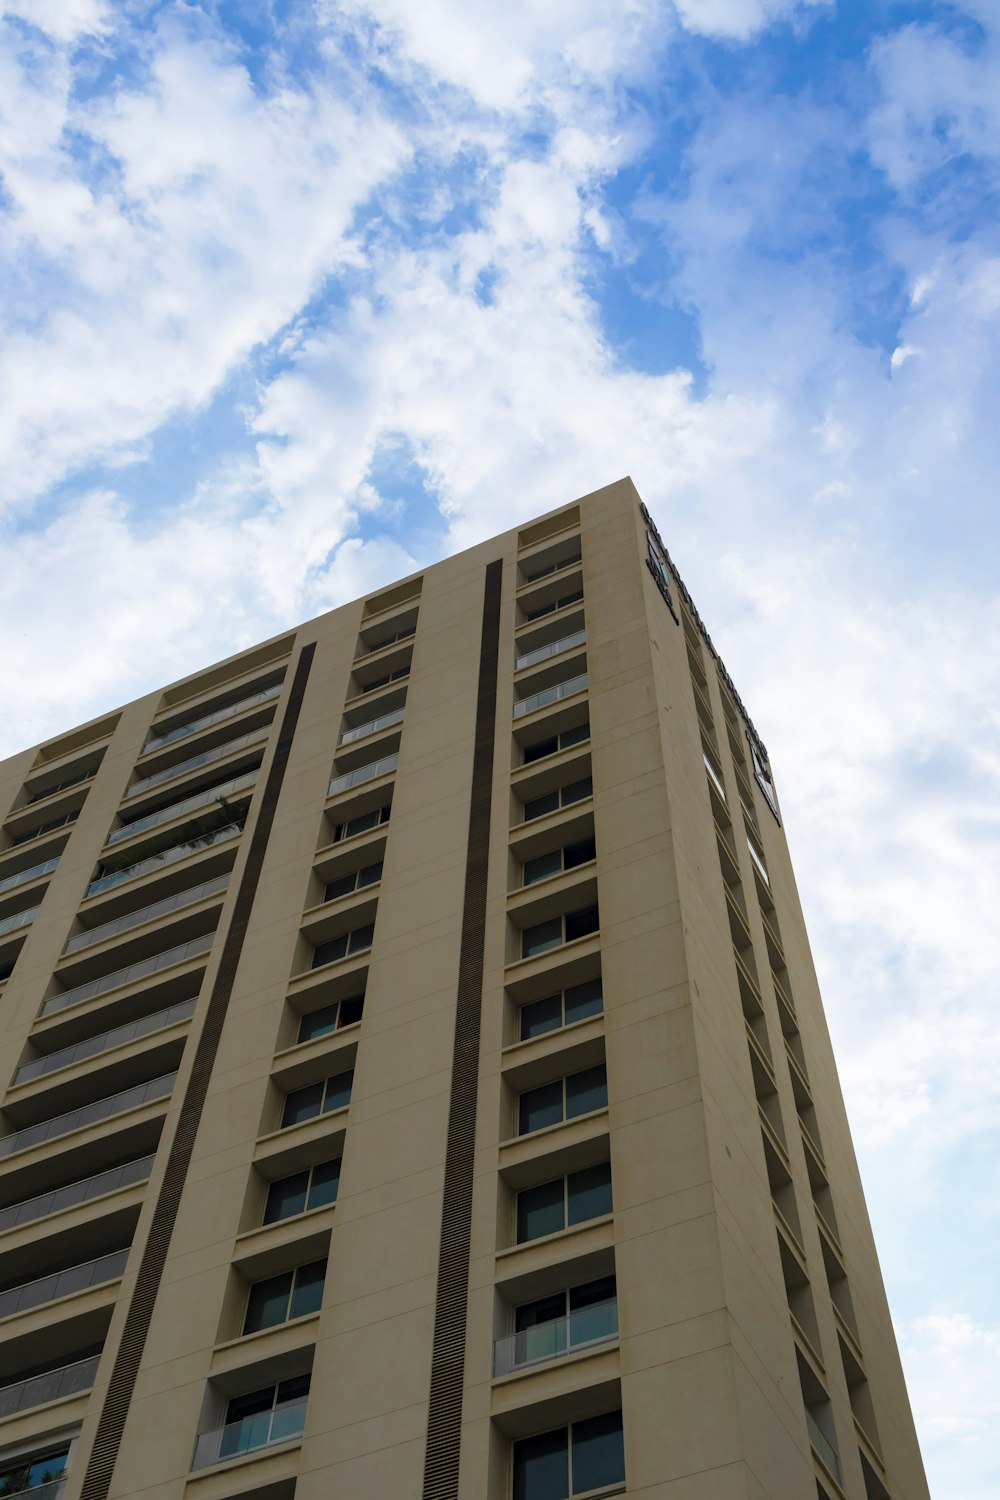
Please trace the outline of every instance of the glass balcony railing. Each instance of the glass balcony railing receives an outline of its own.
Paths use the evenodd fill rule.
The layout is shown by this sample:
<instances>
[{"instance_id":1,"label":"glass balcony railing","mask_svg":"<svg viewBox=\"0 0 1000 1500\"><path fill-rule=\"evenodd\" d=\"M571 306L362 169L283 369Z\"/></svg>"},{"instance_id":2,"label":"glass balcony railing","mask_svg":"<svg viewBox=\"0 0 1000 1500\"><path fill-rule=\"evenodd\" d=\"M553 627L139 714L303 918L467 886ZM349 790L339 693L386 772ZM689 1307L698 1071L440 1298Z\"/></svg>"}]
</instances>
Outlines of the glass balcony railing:
<instances>
[{"instance_id":1,"label":"glass balcony railing","mask_svg":"<svg viewBox=\"0 0 1000 1500\"><path fill-rule=\"evenodd\" d=\"M88 1390L93 1386L101 1355L95 1355L76 1363L40 1374L0 1388L0 1419L37 1406Z\"/></svg>"},{"instance_id":2,"label":"glass balcony railing","mask_svg":"<svg viewBox=\"0 0 1000 1500\"><path fill-rule=\"evenodd\" d=\"M61 1115L33 1124L0 1139L0 1157L5 1157L49 1140L103 1120L169 1094L177 1074L173 1072L94 1101Z\"/></svg>"},{"instance_id":3,"label":"glass balcony railing","mask_svg":"<svg viewBox=\"0 0 1000 1500\"><path fill-rule=\"evenodd\" d=\"M616 1339L618 1335L618 1306L616 1297L575 1311L569 1315L539 1324L495 1341L494 1350L494 1376L499 1377L521 1367L548 1361L577 1350Z\"/></svg>"},{"instance_id":4,"label":"glass balcony railing","mask_svg":"<svg viewBox=\"0 0 1000 1500\"><path fill-rule=\"evenodd\" d=\"M398 752L387 756L332 779L329 786L328 795L333 795L393 771L398 767Z\"/></svg>"},{"instance_id":5,"label":"glass balcony railing","mask_svg":"<svg viewBox=\"0 0 1000 1500\"><path fill-rule=\"evenodd\" d=\"M217 802L224 802L227 797L235 796L253 787L258 772L254 770L207 789L113 830L109 834L105 844L111 845L121 840Z\"/></svg>"},{"instance_id":6,"label":"glass balcony railing","mask_svg":"<svg viewBox=\"0 0 1000 1500\"><path fill-rule=\"evenodd\" d=\"M7 1494L18 1497L18 1500L61 1500L65 1490L67 1478L64 1474L55 1479L21 1490L1 1492Z\"/></svg>"},{"instance_id":7,"label":"glass balcony railing","mask_svg":"<svg viewBox=\"0 0 1000 1500\"><path fill-rule=\"evenodd\" d=\"M119 870L109 872L93 880L87 888L86 897L103 893L119 884L135 879L152 871L183 859L236 837L242 833L243 824L235 821L211 832L170 846Z\"/></svg>"},{"instance_id":8,"label":"glass balcony railing","mask_svg":"<svg viewBox=\"0 0 1000 1500\"><path fill-rule=\"evenodd\" d=\"M301 1399L199 1435L196 1441L191 1468L197 1470L225 1460L301 1437L304 1429L308 1399Z\"/></svg>"},{"instance_id":9,"label":"glass balcony railing","mask_svg":"<svg viewBox=\"0 0 1000 1500\"><path fill-rule=\"evenodd\" d=\"M339 742L341 746L349 744L387 728L402 721L405 712L404 708L400 707L359 725L349 728L341 734Z\"/></svg>"},{"instance_id":10,"label":"glass balcony railing","mask_svg":"<svg viewBox=\"0 0 1000 1500\"><path fill-rule=\"evenodd\" d=\"M271 726L263 726L233 740L212 748L135 782L126 789L125 797L130 798L151 787L184 774L199 767L224 758L252 744L258 743L267 737Z\"/></svg>"},{"instance_id":11,"label":"glass balcony railing","mask_svg":"<svg viewBox=\"0 0 1000 1500\"><path fill-rule=\"evenodd\" d=\"M74 1266L0 1293L0 1319L12 1316L102 1283L118 1279L124 1272L130 1250L126 1248Z\"/></svg>"},{"instance_id":12,"label":"glass balcony railing","mask_svg":"<svg viewBox=\"0 0 1000 1500\"><path fill-rule=\"evenodd\" d=\"M126 914L114 920L80 932L68 940L64 951L68 954L93 945L143 924L208 898L225 890L228 884L229 876L228 872Z\"/></svg>"},{"instance_id":13,"label":"glass balcony railing","mask_svg":"<svg viewBox=\"0 0 1000 1500\"><path fill-rule=\"evenodd\" d=\"M588 675L584 673L563 682L559 683L514 703L513 714L516 719L537 709L550 705L585 689L588 684Z\"/></svg>"},{"instance_id":14,"label":"glass balcony railing","mask_svg":"<svg viewBox=\"0 0 1000 1500\"><path fill-rule=\"evenodd\" d=\"M154 1158L149 1155L110 1169L87 1178L77 1180L29 1199L0 1208L0 1232L49 1216L106 1194L148 1179Z\"/></svg>"},{"instance_id":15,"label":"glass balcony railing","mask_svg":"<svg viewBox=\"0 0 1000 1500\"><path fill-rule=\"evenodd\" d=\"M0 879L0 893L40 877L54 870L59 862L59 855L19 871Z\"/></svg>"},{"instance_id":16,"label":"glass balcony railing","mask_svg":"<svg viewBox=\"0 0 1000 1500\"><path fill-rule=\"evenodd\" d=\"M587 634L583 628L564 637L537 648L516 658L515 669L519 670L546 660L585 642Z\"/></svg>"},{"instance_id":17,"label":"glass balcony railing","mask_svg":"<svg viewBox=\"0 0 1000 1500\"><path fill-rule=\"evenodd\" d=\"M721 770L717 768L709 757L707 753L703 751L703 762L711 781L722 800L726 802L726 796L725 787L722 779Z\"/></svg>"},{"instance_id":18,"label":"glass balcony railing","mask_svg":"<svg viewBox=\"0 0 1000 1500\"><path fill-rule=\"evenodd\" d=\"M822 1431L810 1410L805 1408L806 1425L812 1447L838 1482L842 1483L842 1472L840 1459L837 1450Z\"/></svg>"},{"instance_id":19,"label":"glass balcony railing","mask_svg":"<svg viewBox=\"0 0 1000 1500\"><path fill-rule=\"evenodd\" d=\"M98 1055L131 1041L167 1028L192 1016L196 1006L196 999L191 998L81 1041L71 1046L32 1060L20 1067L15 1074L14 1083L20 1085Z\"/></svg>"},{"instance_id":20,"label":"glass balcony railing","mask_svg":"<svg viewBox=\"0 0 1000 1500\"><path fill-rule=\"evenodd\" d=\"M41 1017L45 1017L118 987L155 973L165 968L208 952L214 940L214 932L200 936L83 984L51 996L45 1000L39 1013Z\"/></svg>"},{"instance_id":21,"label":"glass balcony railing","mask_svg":"<svg viewBox=\"0 0 1000 1500\"><path fill-rule=\"evenodd\" d=\"M238 715L257 705L271 700L280 694L282 685L277 683L253 695L157 735L152 736L145 744L142 753L146 754L224 720Z\"/></svg>"},{"instance_id":22,"label":"glass balcony railing","mask_svg":"<svg viewBox=\"0 0 1000 1500\"><path fill-rule=\"evenodd\" d=\"M32 923L39 909L37 905L10 915L0 920L0 938Z\"/></svg>"}]
</instances>

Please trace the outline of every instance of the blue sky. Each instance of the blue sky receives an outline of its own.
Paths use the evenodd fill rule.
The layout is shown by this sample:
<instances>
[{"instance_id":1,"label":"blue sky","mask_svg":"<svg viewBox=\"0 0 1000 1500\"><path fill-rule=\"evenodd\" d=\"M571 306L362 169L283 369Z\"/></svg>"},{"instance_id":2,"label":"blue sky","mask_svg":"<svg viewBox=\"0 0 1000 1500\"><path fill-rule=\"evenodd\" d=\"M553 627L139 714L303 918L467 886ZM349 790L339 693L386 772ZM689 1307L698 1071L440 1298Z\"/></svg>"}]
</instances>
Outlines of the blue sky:
<instances>
[{"instance_id":1,"label":"blue sky","mask_svg":"<svg viewBox=\"0 0 1000 1500\"><path fill-rule=\"evenodd\" d=\"M771 750L935 1500L985 1500L1000 1493L1000 1293L997 1289L1000 1048L995 1017L1000 951L997 527L1000 360L1000 13L994 0L896 4L889 0L301 0L0 0L0 524L5 564L0 613L5 754L530 515L630 472L651 509Z\"/></svg>"}]
</instances>

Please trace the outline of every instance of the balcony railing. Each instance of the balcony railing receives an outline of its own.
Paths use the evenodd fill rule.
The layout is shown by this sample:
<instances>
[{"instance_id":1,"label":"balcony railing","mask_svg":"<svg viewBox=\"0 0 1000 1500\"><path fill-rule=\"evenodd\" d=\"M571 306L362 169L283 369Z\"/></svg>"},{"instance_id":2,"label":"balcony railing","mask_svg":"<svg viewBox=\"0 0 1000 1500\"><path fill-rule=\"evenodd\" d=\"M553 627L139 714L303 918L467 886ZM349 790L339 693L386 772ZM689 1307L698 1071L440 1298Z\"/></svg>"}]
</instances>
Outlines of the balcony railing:
<instances>
[{"instance_id":1,"label":"balcony railing","mask_svg":"<svg viewBox=\"0 0 1000 1500\"><path fill-rule=\"evenodd\" d=\"M149 1155L49 1191L29 1199L0 1208L0 1232L49 1216L106 1194L148 1179L154 1158Z\"/></svg>"},{"instance_id":2,"label":"balcony railing","mask_svg":"<svg viewBox=\"0 0 1000 1500\"><path fill-rule=\"evenodd\" d=\"M113 830L109 834L105 844L111 845L121 840L217 802L224 802L227 796L233 796L252 787L257 779L257 771L253 770L216 786L207 789Z\"/></svg>"},{"instance_id":3,"label":"balcony railing","mask_svg":"<svg viewBox=\"0 0 1000 1500\"><path fill-rule=\"evenodd\" d=\"M0 920L0 937L4 936L25 926L31 925L39 909L37 905L12 914Z\"/></svg>"},{"instance_id":4,"label":"balcony railing","mask_svg":"<svg viewBox=\"0 0 1000 1500\"><path fill-rule=\"evenodd\" d=\"M5 1157L49 1140L114 1116L171 1093L176 1076L175 1071L144 1083L94 1101L63 1114L31 1125L9 1135L0 1138L0 1157Z\"/></svg>"},{"instance_id":5,"label":"balcony railing","mask_svg":"<svg viewBox=\"0 0 1000 1500\"><path fill-rule=\"evenodd\" d=\"M515 659L515 669L518 670L539 663L585 642L586 638L586 632L583 628L564 637L537 648Z\"/></svg>"},{"instance_id":6,"label":"balcony railing","mask_svg":"<svg viewBox=\"0 0 1000 1500\"><path fill-rule=\"evenodd\" d=\"M329 786L328 795L333 795L381 776L395 770L398 764L398 753L394 753L332 779Z\"/></svg>"},{"instance_id":7,"label":"balcony railing","mask_svg":"<svg viewBox=\"0 0 1000 1500\"><path fill-rule=\"evenodd\" d=\"M86 896L90 897L104 892L122 883L139 877L153 870L173 863L238 836L243 830L242 822L233 822L209 833L170 846L123 868L98 877L88 885Z\"/></svg>"},{"instance_id":8,"label":"balcony railing","mask_svg":"<svg viewBox=\"0 0 1000 1500\"><path fill-rule=\"evenodd\" d=\"M233 754L251 744L259 742L266 738L269 732L269 726L263 726L233 740L212 748L135 782L126 789L125 797L130 798L151 787Z\"/></svg>"},{"instance_id":9,"label":"balcony railing","mask_svg":"<svg viewBox=\"0 0 1000 1500\"><path fill-rule=\"evenodd\" d=\"M208 952L214 940L214 932L200 936L122 968L73 988L51 996L43 1002L39 1015L44 1017L151 974L175 964Z\"/></svg>"},{"instance_id":10,"label":"balcony railing","mask_svg":"<svg viewBox=\"0 0 1000 1500\"><path fill-rule=\"evenodd\" d=\"M235 703L231 704L158 735L154 735L145 743L142 754L146 754L214 724L236 716L259 704L269 701L280 694L282 685L278 683Z\"/></svg>"},{"instance_id":11,"label":"balcony railing","mask_svg":"<svg viewBox=\"0 0 1000 1500\"><path fill-rule=\"evenodd\" d=\"M81 1041L71 1046L32 1060L20 1067L15 1074L14 1083L19 1085L95 1056L131 1041L167 1028L192 1016L196 1006L196 999L191 998Z\"/></svg>"},{"instance_id":12,"label":"balcony railing","mask_svg":"<svg viewBox=\"0 0 1000 1500\"><path fill-rule=\"evenodd\" d=\"M74 1266L0 1293L0 1319L6 1318L100 1284L118 1279L123 1275L130 1249L124 1248L85 1263Z\"/></svg>"},{"instance_id":13,"label":"balcony railing","mask_svg":"<svg viewBox=\"0 0 1000 1500\"><path fill-rule=\"evenodd\" d=\"M60 1500L65 1491L67 1476L64 1474L53 1480L21 1490L8 1492L17 1496L19 1500Z\"/></svg>"},{"instance_id":14,"label":"balcony railing","mask_svg":"<svg viewBox=\"0 0 1000 1500\"><path fill-rule=\"evenodd\" d=\"M616 1339L618 1335L618 1305L615 1297L572 1312L569 1316L545 1322L495 1341L494 1350L494 1376L499 1377L521 1367L549 1361L568 1353Z\"/></svg>"},{"instance_id":15,"label":"balcony railing","mask_svg":"<svg viewBox=\"0 0 1000 1500\"><path fill-rule=\"evenodd\" d=\"M93 1386L101 1355L95 1355L76 1363L37 1375L0 1389L0 1419L31 1408L88 1390Z\"/></svg>"},{"instance_id":16,"label":"balcony railing","mask_svg":"<svg viewBox=\"0 0 1000 1500\"><path fill-rule=\"evenodd\" d=\"M0 893L42 876L54 870L59 862L59 856L55 856L36 865L25 868L0 879Z\"/></svg>"},{"instance_id":17,"label":"balcony railing","mask_svg":"<svg viewBox=\"0 0 1000 1500\"><path fill-rule=\"evenodd\" d=\"M351 743L378 732L402 721L405 711L402 706L364 723L347 729L341 735L338 743L342 746Z\"/></svg>"},{"instance_id":18,"label":"balcony railing","mask_svg":"<svg viewBox=\"0 0 1000 1500\"><path fill-rule=\"evenodd\" d=\"M261 1449L301 1437L304 1429L308 1399L301 1399L283 1406L241 1420L199 1435L196 1441L191 1468L196 1470Z\"/></svg>"},{"instance_id":19,"label":"balcony railing","mask_svg":"<svg viewBox=\"0 0 1000 1500\"><path fill-rule=\"evenodd\" d=\"M805 1410L806 1424L811 1445L823 1462L839 1483L842 1483L842 1472L839 1454L833 1445L822 1431L811 1411L807 1407Z\"/></svg>"},{"instance_id":20,"label":"balcony railing","mask_svg":"<svg viewBox=\"0 0 1000 1500\"><path fill-rule=\"evenodd\" d=\"M559 701L585 689L588 684L588 675L584 673L564 682L559 683L514 703L513 716L519 718L535 710Z\"/></svg>"},{"instance_id":21,"label":"balcony railing","mask_svg":"<svg viewBox=\"0 0 1000 1500\"><path fill-rule=\"evenodd\" d=\"M724 783L722 779L721 771L709 757L708 753L703 750L703 762L711 781L723 802L727 801Z\"/></svg>"},{"instance_id":22,"label":"balcony railing","mask_svg":"<svg viewBox=\"0 0 1000 1500\"><path fill-rule=\"evenodd\" d=\"M114 920L80 932L67 941L64 952L68 954L90 946L219 893L226 889L229 879L228 872L126 914Z\"/></svg>"}]
</instances>

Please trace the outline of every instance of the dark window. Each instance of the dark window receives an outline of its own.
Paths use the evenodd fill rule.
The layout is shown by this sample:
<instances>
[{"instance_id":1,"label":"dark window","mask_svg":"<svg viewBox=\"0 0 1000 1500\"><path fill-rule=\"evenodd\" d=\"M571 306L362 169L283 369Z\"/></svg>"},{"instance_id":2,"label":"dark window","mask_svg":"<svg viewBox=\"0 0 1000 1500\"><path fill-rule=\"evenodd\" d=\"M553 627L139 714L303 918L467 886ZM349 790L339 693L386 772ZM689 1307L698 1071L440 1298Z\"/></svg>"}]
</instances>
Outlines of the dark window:
<instances>
[{"instance_id":1,"label":"dark window","mask_svg":"<svg viewBox=\"0 0 1000 1500\"><path fill-rule=\"evenodd\" d=\"M617 1411L514 1442L513 1500L563 1500L624 1483L625 1474L621 1411Z\"/></svg>"},{"instance_id":2,"label":"dark window","mask_svg":"<svg viewBox=\"0 0 1000 1500\"><path fill-rule=\"evenodd\" d=\"M230 1399L219 1454L219 1459L250 1451L254 1448L300 1436L304 1426L303 1406L309 1392L310 1376L306 1374L281 1381L276 1385Z\"/></svg>"},{"instance_id":3,"label":"dark window","mask_svg":"<svg viewBox=\"0 0 1000 1500\"><path fill-rule=\"evenodd\" d=\"M390 814L390 806L386 805L355 817L342 824L335 826L332 842L336 842L371 830L388 821Z\"/></svg>"},{"instance_id":4,"label":"dark window","mask_svg":"<svg viewBox=\"0 0 1000 1500\"><path fill-rule=\"evenodd\" d=\"M549 1358L585 1344L614 1337L618 1330L616 1279L612 1274L520 1306L515 1309L516 1361L521 1364L537 1359Z\"/></svg>"},{"instance_id":5,"label":"dark window","mask_svg":"<svg viewBox=\"0 0 1000 1500\"><path fill-rule=\"evenodd\" d=\"M524 802L524 821L530 821L591 796L593 792L592 777L586 777L543 796Z\"/></svg>"},{"instance_id":6,"label":"dark window","mask_svg":"<svg viewBox=\"0 0 1000 1500\"><path fill-rule=\"evenodd\" d=\"M301 1017L297 1040L299 1044L315 1039L356 1023L361 1020L364 1002L364 994L338 1001Z\"/></svg>"},{"instance_id":7,"label":"dark window","mask_svg":"<svg viewBox=\"0 0 1000 1500\"><path fill-rule=\"evenodd\" d=\"M253 1284L250 1288L243 1330L244 1335L264 1330L319 1310L321 1305L326 1267L326 1260L320 1260Z\"/></svg>"},{"instance_id":8,"label":"dark window","mask_svg":"<svg viewBox=\"0 0 1000 1500\"><path fill-rule=\"evenodd\" d=\"M601 1064L522 1093L518 1102L518 1132L525 1134L606 1106L608 1101L605 1064Z\"/></svg>"},{"instance_id":9,"label":"dark window","mask_svg":"<svg viewBox=\"0 0 1000 1500\"><path fill-rule=\"evenodd\" d=\"M375 924L367 924L361 927L315 947L311 967L315 968L370 949L372 945Z\"/></svg>"},{"instance_id":10,"label":"dark window","mask_svg":"<svg viewBox=\"0 0 1000 1500\"><path fill-rule=\"evenodd\" d=\"M287 1094L280 1128L287 1127L346 1106L350 1101L353 1077L353 1071L347 1071L323 1081Z\"/></svg>"},{"instance_id":11,"label":"dark window","mask_svg":"<svg viewBox=\"0 0 1000 1500\"><path fill-rule=\"evenodd\" d=\"M570 1174L566 1177L522 1191L517 1197L516 1228L517 1242L521 1243L560 1231L566 1227L608 1214L612 1211L611 1173L610 1162L603 1162Z\"/></svg>"},{"instance_id":12,"label":"dark window","mask_svg":"<svg viewBox=\"0 0 1000 1500\"><path fill-rule=\"evenodd\" d=\"M521 957L526 958L536 956L553 948L594 933L599 929L598 909L596 905L576 912L567 913L564 917L557 917L524 929L521 936Z\"/></svg>"},{"instance_id":13,"label":"dark window","mask_svg":"<svg viewBox=\"0 0 1000 1500\"><path fill-rule=\"evenodd\" d=\"M590 737L589 721L580 725L523 747L523 763L528 764L585 741Z\"/></svg>"},{"instance_id":14,"label":"dark window","mask_svg":"<svg viewBox=\"0 0 1000 1500\"><path fill-rule=\"evenodd\" d=\"M324 901L328 902L375 883L381 879L383 864L379 861L337 879L327 884L325 890Z\"/></svg>"},{"instance_id":15,"label":"dark window","mask_svg":"<svg viewBox=\"0 0 1000 1500\"><path fill-rule=\"evenodd\" d=\"M526 886L593 860L596 856L595 839L592 837L526 861L523 867L523 882Z\"/></svg>"},{"instance_id":16,"label":"dark window","mask_svg":"<svg viewBox=\"0 0 1000 1500\"><path fill-rule=\"evenodd\" d=\"M277 1222L309 1210L329 1205L337 1200L341 1166L340 1157L270 1183L263 1219L264 1224Z\"/></svg>"},{"instance_id":17,"label":"dark window","mask_svg":"<svg viewBox=\"0 0 1000 1500\"><path fill-rule=\"evenodd\" d=\"M26 1455L0 1468L0 1497L19 1495L26 1491L33 1491L44 1485L53 1484L64 1475L69 1450L67 1446L38 1455Z\"/></svg>"}]
</instances>

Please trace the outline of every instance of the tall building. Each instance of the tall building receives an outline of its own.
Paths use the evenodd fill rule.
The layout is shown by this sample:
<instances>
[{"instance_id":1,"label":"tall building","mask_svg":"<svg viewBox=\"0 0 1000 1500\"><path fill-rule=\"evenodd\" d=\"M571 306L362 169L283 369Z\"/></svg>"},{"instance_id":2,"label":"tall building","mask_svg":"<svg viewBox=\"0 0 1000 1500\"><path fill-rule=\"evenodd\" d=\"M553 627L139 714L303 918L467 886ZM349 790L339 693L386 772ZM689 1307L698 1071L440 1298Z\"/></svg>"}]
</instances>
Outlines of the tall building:
<instances>
[{"instance_id":1,"label":"tall building","mask_svg":"<svg viewBox=\"0 0 1000 1500\"><path fill-rule=\"evenodd\" d=\"M598 1500L920 1500L927 1492L765 749L634 487L626 479L6 761L0 774L0 1082L0 1492L45 1500L320 1500Z\"/></svg>"}]
</instances>

